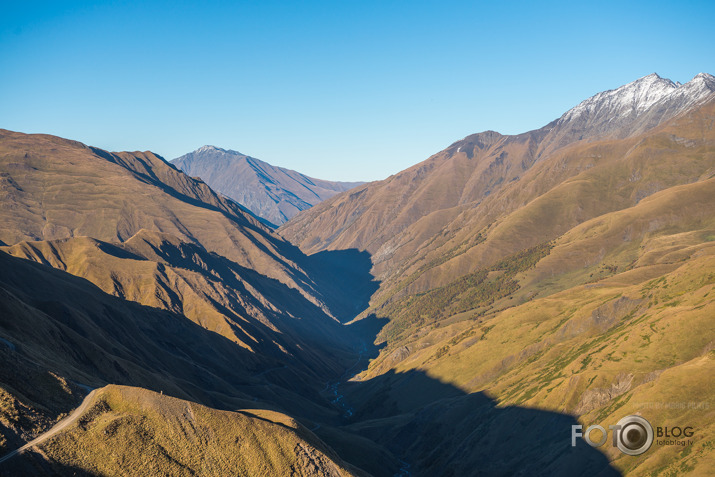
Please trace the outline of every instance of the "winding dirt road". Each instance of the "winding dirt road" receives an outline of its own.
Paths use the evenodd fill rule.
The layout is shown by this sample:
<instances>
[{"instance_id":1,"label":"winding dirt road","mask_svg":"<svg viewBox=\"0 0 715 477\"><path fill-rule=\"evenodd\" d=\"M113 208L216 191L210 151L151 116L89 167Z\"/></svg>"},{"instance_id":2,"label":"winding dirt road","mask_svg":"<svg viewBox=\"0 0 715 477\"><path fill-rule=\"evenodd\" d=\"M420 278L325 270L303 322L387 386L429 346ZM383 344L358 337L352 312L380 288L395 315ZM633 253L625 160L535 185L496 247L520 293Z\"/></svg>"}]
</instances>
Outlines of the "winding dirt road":
<instances>
[{"instance_id":1,"label":"winding dirt road","mask_svg":"<svg viewBox=\"0 0 715 477\"><path fill-rule=\"evenodd\" d=\"M17 455L22 453L26 450L47 440L60 432L76 421L88 408L94 401L96 390L92 390L84 399L80 406L73 410L71 414L57 423L57 424L47 431L21 447L11 452L0 458L0 464L8 460Z\"/></svg>"}]
</instances>

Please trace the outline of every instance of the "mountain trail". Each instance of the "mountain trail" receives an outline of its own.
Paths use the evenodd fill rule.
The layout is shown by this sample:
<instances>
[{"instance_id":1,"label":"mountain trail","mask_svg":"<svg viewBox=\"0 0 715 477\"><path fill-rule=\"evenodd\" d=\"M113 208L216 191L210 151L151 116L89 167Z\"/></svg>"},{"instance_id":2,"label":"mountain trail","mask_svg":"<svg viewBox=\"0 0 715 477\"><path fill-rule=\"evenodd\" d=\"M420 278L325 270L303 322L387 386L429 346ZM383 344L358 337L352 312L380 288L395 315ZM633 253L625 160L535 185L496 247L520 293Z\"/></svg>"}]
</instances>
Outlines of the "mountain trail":
<instances>
[{"instance_id":1,"label":"mountain trail","mask_svg":"<svg viewBox=\"0 0 715 477\"><path fill-rule=\"evenodd\" d=\"M32 447L40 444L44 442L60 432L78 420L79 417L94 403L96 392L96 390L92 390L84 399L82 403L68 416L60 421L50 429L24 445L0 458L0 464L8 460L17 455L21 454Z\"/></svg>"}]
</instances>

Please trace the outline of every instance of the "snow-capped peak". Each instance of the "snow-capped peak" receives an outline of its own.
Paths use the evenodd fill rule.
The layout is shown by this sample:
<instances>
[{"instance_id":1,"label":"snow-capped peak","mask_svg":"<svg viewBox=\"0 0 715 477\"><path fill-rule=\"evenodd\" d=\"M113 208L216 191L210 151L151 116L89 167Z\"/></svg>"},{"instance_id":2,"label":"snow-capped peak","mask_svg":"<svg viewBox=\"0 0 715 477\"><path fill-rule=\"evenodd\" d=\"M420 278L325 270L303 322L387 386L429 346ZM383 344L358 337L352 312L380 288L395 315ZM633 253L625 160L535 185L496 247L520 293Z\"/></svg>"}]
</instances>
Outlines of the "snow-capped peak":
<instances>
[{"instance_id":1,"label":"snow-capped peak","mask_svg":"<svg viewBox=\"0 0 715 477\"><path fill-rule=\"evenodd\" d=\"M218 151L225 152L225 150L212 145L206 145L201 147L194 152L198 153L209 152Z\"/></svg>"},{"instance_id":2,"label":"snow-capped peak","mask_svg":"<svg viewBox=\"0 0 715 477\"><path fill-rule=\"evenodd\" d=\"M675 83L669 79L661 78L656 72L616 89L602 92L587 99L564 114L558 121L558 125L577 122L586 123L591 127L608 123L614 127L623 126L622 121L633 121L656 106L669 112L661 120L671 117L700 102L715 91L715 77L706 73L701 73L685 84Z\"/></svg>"},{"instance_id":3,"label":"snow-capped peak","mask_svg":"<svg viewBox=\"0 0 715 477\"><path fill-rule=\"evenodd\" d=\"M579 140L591 140L604 137L621 138L646 131L698 105L715 94L715 77L706 73L701 73L685 84L676 83L653 73L616 89L602 92L590 97L562 115L550 129L553 133L552 147L559 147Z\"/></svg>"},{"instance_id":4,"label":"snow-capped peak","mask_svg":"<svg viewBox=\"0 0 715 477\"><path fill-rule=\"evenodd\" d=\"M625 117L633 114L637 115L648 109L655 103L676 90L679 86L671 80L662 78L657 73L653 73L614 90L610 90L599 93L589 98L567 112L560 118L559 123L575 120L583 116L590 116L605 112L610 117Z\"/></svg>"},{"instance_id":5,"label":"snow-capped peak","mask_svg":"<svg viewBox=\"0 0 715 477\"><path fill-rule=\"evenodd\" d=\"M707 73L699 73L690 81L696 81L694 80L703 81L715 81L715 77L714 76Z\"/></svg>"}]
</instances>

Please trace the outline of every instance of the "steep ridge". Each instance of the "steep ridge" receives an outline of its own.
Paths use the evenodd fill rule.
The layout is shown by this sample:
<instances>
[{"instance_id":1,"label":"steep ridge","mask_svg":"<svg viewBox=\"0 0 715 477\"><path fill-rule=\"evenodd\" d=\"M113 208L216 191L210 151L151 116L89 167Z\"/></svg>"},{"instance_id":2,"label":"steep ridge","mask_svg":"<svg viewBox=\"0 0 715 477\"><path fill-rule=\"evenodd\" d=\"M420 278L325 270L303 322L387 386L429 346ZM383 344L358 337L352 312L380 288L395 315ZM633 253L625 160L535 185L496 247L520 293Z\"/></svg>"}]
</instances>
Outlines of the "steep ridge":
<instances>
[{"instance_id":1,"label":"steep ridge","mask_svg":"<svg viewBox=\"0 0 715 477\"><path fill-rule=\"evenodd\" d=\"M326 353L340 353L348 338L344 328L295 291L254 271L239 266L218 255L212 255L197 245L184 243L169 235L143 230L126 242L115 245L85 237L49 241L25 242L1 249L9 254L49 265L90 281L106 293L151 307L164 309L186 317L206 329L214 332L265 358L291 360L291 366L309 373L321 369Z\"/></svg>"},{"instance_id":2,"label":"steep ridge","mask_svg":"<svg viewBox=\"0 0 715 477\"><path fill-rule=\"evenodd\" d=\"M471 136L423 162L385 180L364 185L328 200L299 215L279 229L280 233L309 253L325 250L355 248L379 255L383 244L421 218L431 213L479 200L530 167L535 160L535 147L542 132L536 132L508 138L495 132L486 132Z\"/></svg>"},{"instance_id":3,"label":"steep ridge","mask_svg":"<svg viewBox=\"0 0 715 477\"><path fill-rule=\"evenodd\" d=\"M21 241L48 240L79 236L87 236L110 242L125 241L143 229L167 233L187 242L200 244L209 251L218 253L244 267L255 270L300 291L305 297L316 304L321 304L310 278L294 260L301 260L302 255L289 244L277 237L232 201L220 197L201 181L189 177L152 153L110 153L72 141L45 135L28 135L2 130L0 136L0 198L5 205L0 212L0 241L12 245Z\"/></svg>"},{"instance_id":4,"label":"steep ridge","mask_svg":"<svg viewBox=\"0 0 715 477\"><path fill-rule=\"evenodd\" d=\"M258 216L276 226L280 226L299 212L337 194L362 184L361 182L337 182L312 178L293 170L274 166L254 158L232 150L227 150L213 146L205 146L173 160L170 162L190 176L199 177L215 190L236 201Z\"/></svg>"},{"instance_id":5,"label":"steep ridge","mask_svg":"<svg viewBox=\"0 0 715 477\"><path fill-rule=\"evenodd\" d=\"M381 182L371 183L329 200L299 215L280 229L280 233L309 253L344 248L364 249L372 254L373 272L382 283L383 291L408 275L430 269L456 256L462 256L442 266L444 278L423 278L424 283L414 285L413 291L423 290L475 269L484 259L494 261L519 249L553 238L579 222L598 214L628 206L662 188L696 180L710 167L712 132L706 125L713 108L711 94L686 111L682 122L674 118L644 134L619 140L579 141L544 156L542 149L555 132L548 127L518 136L501 136L496 133L482 133L465 139L418 165ZM539 237L510 229L511 236L499 241L500 249L491 249L480 257L464 253L484 241L488 230L495 222L549 191L555 196L560 193L567 210L553 200L530 204L534 208L549 203L557 208L542 207L544 222L531 220ZM605 203L595 199L594 193L608 183L622 190L599 195ZM699 76L674 91L693 89L708 78ZM575 176L594 174L599 170L604 172L588 181L576 181ZM572 184L556 192L555 187L573 176ZM651 153L667 159L665 163L647 159ZM532 213L525 208L521 214L528 221ZM590 192L576 189L593 184ZM632 84L620 88L628 92ZM582 196L580 204L571 200Z\"/></svg>"},{"instance_id":6,"label":"steep ridge","mask_svg":"<svg viewBox=\"0 0 715 477\"><path fill-rule=\"evenodd\" d=\"M391 256L377 254L375 272L385 289L394 284L400 289L406 286L412 293L447 283L452 278L491 264L508 255L550 240L582 222L605 213L630 207L657 191L673 186L705 179L711 176L715 163L715 132L709 125L715 115L715 101L712 100L640 136L630 138L571 145L542 160L520 178L472 208L453 212L454 218L427 241L421 240L430 217L418 222L409 230L385 244L383 251L391 251Z\"/></svg>"}]
</instances>

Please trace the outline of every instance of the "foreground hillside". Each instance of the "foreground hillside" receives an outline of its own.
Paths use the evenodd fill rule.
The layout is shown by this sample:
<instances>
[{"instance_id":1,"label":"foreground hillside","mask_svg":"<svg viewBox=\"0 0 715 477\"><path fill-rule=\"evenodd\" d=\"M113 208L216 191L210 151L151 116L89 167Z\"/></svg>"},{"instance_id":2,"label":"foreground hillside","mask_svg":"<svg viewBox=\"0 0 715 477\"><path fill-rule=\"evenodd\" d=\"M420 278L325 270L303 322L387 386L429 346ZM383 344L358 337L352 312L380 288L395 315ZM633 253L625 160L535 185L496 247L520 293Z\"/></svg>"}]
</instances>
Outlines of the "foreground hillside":
<instances>
[{"instance_id":1,"label":"foreground hillside","mask_svg":"<svg viewBox=\"0 0 715 477\"><path fill-rule=\"evenodd\" d=\"M67 430L49 442L40 446L39 450L50 462L40 459L13 464L13 471L33 473L55 472L64 473L74 472L83 475L114 475L128 469L135 475L234 475L239 476L272 475L321 476L339 477L365 474L343 462L333 451L293 419L277 412L258 410L232 412L215 410L201 405L136 388L112 385L99 389L91 399L88 410Z\"/></svg>"}]
</instances>

